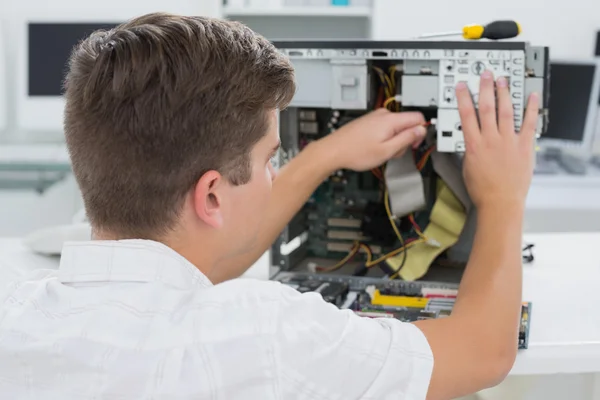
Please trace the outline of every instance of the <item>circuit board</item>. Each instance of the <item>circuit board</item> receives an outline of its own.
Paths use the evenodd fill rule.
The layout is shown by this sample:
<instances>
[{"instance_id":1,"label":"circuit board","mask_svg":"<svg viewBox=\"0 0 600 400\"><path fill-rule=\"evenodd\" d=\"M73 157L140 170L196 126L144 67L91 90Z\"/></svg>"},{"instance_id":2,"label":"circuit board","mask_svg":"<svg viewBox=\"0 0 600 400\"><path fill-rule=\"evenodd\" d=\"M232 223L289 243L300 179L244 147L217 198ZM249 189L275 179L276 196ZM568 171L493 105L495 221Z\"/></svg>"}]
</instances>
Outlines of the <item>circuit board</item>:
<instances>
[{"instance_id":1,"label":"circuit board","mask_svg":"<svg viewBox=\"0 0 600 400\"><path fill-rule=\"evenodd\" d=\"M362 317L377 318L393 318L405 322L412 322L420 320L443 318L451 314L457 296L458 285L442 283L433 283L393 281L386 281L364 278L360 279L336 276L311 275L294 273L280 273L275 279L301 292L315 292L320 293L324 300L342 309L350 309ZM523 302L521 309L521 317L517 345L519 349L527 349L529 344L529 330L531 315L531 303Z\"/></svg>"},{"instance_id":2,"label":"circuit board","mask_svg":"<svg viewBox=\"0 0 600 400\"><path fill-rule=\"evenodd\" d=\"M383 202L384 191L383 172L385 165L372 171L360 172L345 170L338 170L324 181L308 200L303 209L308 236L306 245L308 257L314 257L336 261L341 260L350 253L355 243L359 242L364 245L352 259L366 261L368 251L374 258L402 247L390 224ZM322 109L299 109L297 126L300 150L312 141L320 139L363 114L350 111ZM398 226L405 242L417 237L412 224L405 220L400 220ZM411 217L416 225L427 226L430 209L415 212ZM425 146L414 151L414 156L417 160L427 150ZM430 163L424 163L422 174L431 174Z\"/></svg>"},{"instance_id":3,"label":"circuit board","mask_svg":"<svg viewBox=\"0 0 600 400\"><path fill-rule=\"evenodd\" d=\"M528 302L524 302L522 305L521 316L519 331L519 349L527 349L529 345L529 335L530 323L532 308L532 303Z\"/></svg>"}]
</instances>

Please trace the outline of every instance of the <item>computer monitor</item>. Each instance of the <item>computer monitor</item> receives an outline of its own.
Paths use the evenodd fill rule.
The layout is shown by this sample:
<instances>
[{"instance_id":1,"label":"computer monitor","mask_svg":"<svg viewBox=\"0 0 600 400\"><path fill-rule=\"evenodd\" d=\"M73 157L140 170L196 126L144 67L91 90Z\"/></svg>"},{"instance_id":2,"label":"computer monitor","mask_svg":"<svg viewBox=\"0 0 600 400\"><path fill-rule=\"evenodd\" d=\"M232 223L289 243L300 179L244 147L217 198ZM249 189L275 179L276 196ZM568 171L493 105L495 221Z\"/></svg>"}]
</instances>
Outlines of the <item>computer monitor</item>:
<instances>
[{"instance_id":1,"label":"computer monitor","mask_svg":"<svg viewBox=\"0 0 600 400\"><path fill-rule=\"evenodd\" d=\"M27 130L62 131L64 106L63 91L63 85L69 57L74 46L94 31L100 29L111 29L121 21L109 21L105 20L89 22L28 21L25 27L24 46L20 46L22 66L19 70L17 105L18 124L20 128Z\"/></svg>"},{"instance_id":2,"label":"computer monitor","mask_svg":"<svg viewBox=\"0 0 600 400\"><path fill-rule=\"evenodd\" d=\"M71 48L93 28L111 26L145 14L159 11L181 15L219 16L221 7L218 1L163 0L146 0L144 1L121 1L118 6L108 6L103 2L72 2L68 5L63 2L49 2L47 7L32 7L21 10L11 17L10 24L20 30L19 34L14 36L17 62L16 69L16 85L17 123L21 129L43 133L62 133L63 125L64 101L61 92L61 81L64 75L66 62ZM32 48L37 48L40 53L30 50L30 43ZM43 65L34 65L37 59ZM41 58L41 52L49 56ZM43 75L48 82L40 80Z\"/></svg>"},{"instance_id":3,"label":"computer monitor","mask_svg":"<svg viewBox=\"0 0 600 400\"><path fill-rule=\"evenodd\" d=\"M2 38L3 28L0 24L0 131L4 131L6 128L7 118L7 97L8 93L6 75L6 68L5 47L4 49L5 42L3 36Z\"/></svg>"},{"instance_id":4,"label":"computer monitor","mask_svg":"<svg viewBox=\"0 0 600 400\"><path fill-rule=\"evenodd\" d=\"M561 60L552 60L550 68L550 78L549 121L547 130L539 140L539 144L542 149L575 149L582 153L589 153L594 139L598 109L598 100L600 92L600 62L596 59L575 60L571 59Z\"/></svg>"},{"instance_id":5,"label":"computer monitor","mask_svg":"<svg viewBox=\"0 0 600 400\"><path fill-rule=\"evenodd\" d=\"M597 119L597 125L595 135L594 142L592 146L592 152L596 155L592 160L593 163L599 167L600 167L600 108L599 108L598 112L599 112ZM595 52L594 53L596 58L600 60L600 29L596 34ZM600 94L598 97L598 106L600 107Z\"/></svg>"}]
</instances>

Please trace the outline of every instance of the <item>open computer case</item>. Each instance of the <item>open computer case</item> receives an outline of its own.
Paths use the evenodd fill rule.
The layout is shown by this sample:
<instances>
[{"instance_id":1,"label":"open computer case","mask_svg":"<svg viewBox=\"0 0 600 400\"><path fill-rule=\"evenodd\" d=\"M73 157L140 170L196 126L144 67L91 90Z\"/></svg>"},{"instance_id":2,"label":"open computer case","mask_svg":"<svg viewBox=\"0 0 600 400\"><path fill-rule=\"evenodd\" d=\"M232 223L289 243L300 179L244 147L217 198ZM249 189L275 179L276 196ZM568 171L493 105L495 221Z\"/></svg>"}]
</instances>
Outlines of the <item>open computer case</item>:
<instances>
[{"instance_id":1,"label":"open computer case","mask_svg":"<svg viewBox=\"0 0 600 400\"><path fill-rule=\"evenodd\" d=\"M336 171L323 182L284 230L271 250L272 263L277 269L272 278L303 292L314 291L321 293L324 299L341 308L348 308L365 316L396 318L405 321L443 317L450 314L462 274L471 250L477 214L463 182L462 161L465 147L454 91L457 82L465 81L477 101L480 74L487 69L508 78L514 111L516 132L520 129L529 93L537 92L542 98L539 114L538 134L542 135L548 125L549 69L549 49L524 42L466 41L276 41L275 45L292 61L296 72L297 92L290 106L279 113L279 126L282 148L274 163L280 169L310 142L323 137L364 114L381 107L397 112L415 110L423 113L428 123L426 139L419 148L370 171L360 172L345 170ZM519 348L526 348L531 304L523 303Z\"/></svg>"}]
</instances>

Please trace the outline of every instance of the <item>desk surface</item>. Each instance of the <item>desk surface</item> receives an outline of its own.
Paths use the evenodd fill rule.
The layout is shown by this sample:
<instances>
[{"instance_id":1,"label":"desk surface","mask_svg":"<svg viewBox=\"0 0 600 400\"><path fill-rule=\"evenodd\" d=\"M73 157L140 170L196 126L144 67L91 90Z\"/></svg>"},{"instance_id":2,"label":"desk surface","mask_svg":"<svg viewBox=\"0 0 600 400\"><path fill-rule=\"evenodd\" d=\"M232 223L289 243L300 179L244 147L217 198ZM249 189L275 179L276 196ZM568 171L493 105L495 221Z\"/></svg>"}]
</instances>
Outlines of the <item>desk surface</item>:
<instances>
[{"instance_id":1,"label":"desk surface","mask_svg":"<svg viewBox=\"0 0 600 400\"><path fill-rule=\"evenodd\" d=\"M524 267L523 299L533 303L531 317L529 349L520 352L512 372L513 375L600 372L600 251L600 233L587 234L543 234L526 236L525 241L534 244L535 262ZM14 279L25 272L40 268L56 268L58 260L32 254L22 246L19 239L0 239L0 282Z\"/></svg>"},{"instance_id":2,"label":"desk surface","mask_svg":"<svg viewBox=\"0 0 600 400\"><path fill-rule=\"evenodd\" d=\"M521 352L513 369L513 374L539 374L600 372L600 251L600 233L572 234L543 234L526 236L526 242L535 244L534 250L535 262L524 267L523 299L532 303L529 349Z\"/></svg>"}]
</instances>

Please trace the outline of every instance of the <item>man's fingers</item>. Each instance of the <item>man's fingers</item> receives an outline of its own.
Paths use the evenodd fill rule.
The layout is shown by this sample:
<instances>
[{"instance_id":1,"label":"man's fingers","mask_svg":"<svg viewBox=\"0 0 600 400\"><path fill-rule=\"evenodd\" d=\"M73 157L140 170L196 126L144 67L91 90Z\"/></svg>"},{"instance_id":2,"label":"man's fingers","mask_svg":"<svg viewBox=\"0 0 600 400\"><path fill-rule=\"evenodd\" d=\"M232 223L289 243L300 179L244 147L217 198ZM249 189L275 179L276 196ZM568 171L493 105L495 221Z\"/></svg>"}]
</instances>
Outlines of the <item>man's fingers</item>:
<instances>
[{"instance_id":1,"label":"man's fingers","mask_svg":"<svg viewBox=\"0 0 600 400\"><path fill-rule=\"evenodd\" d=\"M392 126L391 132L394 134L398 134L412 127L425 124L425 119L422 113L416 112L401 112L397 113L391 113L386 117L390 119Z\"/></svg>"},{"instance_id":2,"label":"man's fingers","mask_svg":"<svg viewBox=\"0 0 600 400\"><path fill-rule=\"evenodd\" d=\"M388 109L384 107L381 107L372 112L375 114L388 114L392 112Z\"/></svg>"},{"instance_id":3,"label":"man's fingers","mask_svg":"<svg viewBox=\"0 0 600 400\"><path fill-rule=\"evenodd\" d=\"M423 142L425 138L425 137L422 138L417 140L411 144L411 148L414 150L415 150L420 147ZM403 156L406 152L409 149L405 148L394 154L395 155L391 158L399 158Z\"/></svg>"},{"instance_id":4,"label":"man's fingers","mask_svg":"<svg viewBox=\"0 0 600 400\"><path fill-rule=\"evenodd\" d=\"M485 71L480 78L479 105L479 115L482 132L487 133L493 133L497 132L496 109L493 75L492 75L491 71Z\"/></svg>"},{"instance_id":5,"label":"man's fingers","mask_svg":"<svg viewBox=\"0 0 600 400\"><path fill-rule=\"evenodd\" d=\"M393 158L400 158L406 153L406 149L402 150L393 155L392 159Z\"/></svg>"},{"instance_id":6,"label":"man's fingers","mask_svg":"<svg viewBox=\"0 0 600 400\"><path fill-rule=\"evenodd\" d=\"M399 133L387 141L384 144L388 152L386 157L391 158L397 154L401 154L413 145L414 143L423 139L426 133L426 128L421 125L417 126L414 126Z\"/></svg>"},{"instance_id":7,"label":"man's fingers","mask_svg":"<svg viewBox=\"0 0 600 400\"><path fill-rule=\"evenodd\" d=\"M479 125L471 94L466 83L460 82L456 87L456 95L463 134L464 134L464 138L467 143L477 140L480 133Z\"/></svg>"},{"instance_id":8,"label":"man's fingers","mask_svg":"<svg viewBox=\"0 0 600 400\"><path fill-rule=\"evenodd\" d=\"M500 77L497 81L498 116L498 127L501 134L514 134L514 118L513 107L508 87L508 80L504 77Z\"/></svg>"},{"instance_id":9,"label":"man's fingers","mask_svg":"<svg viewBox=\"0 0 600 400\"><path fill-rule=\"evenodd\" d=\"M536 93L532 93L529 98L525 115L521 129L520 134L526 136L525 140L529 142L534 140L536 134L536 130L538 122L539 110L539 97Z\"/></svg>"},{"instance_id":10,"label":"man's fingers","mask_svg":"<svg viewBox=\"0 0 600 400\"><path fill-rule=\"evenodd\" d=\"M424 139L424 136L423 139L417 140L417 141L413 143L412 148L415 149L419 148L422 143L423 143Z\"/></svg>"}]
</instances>

